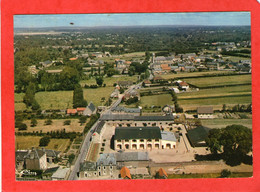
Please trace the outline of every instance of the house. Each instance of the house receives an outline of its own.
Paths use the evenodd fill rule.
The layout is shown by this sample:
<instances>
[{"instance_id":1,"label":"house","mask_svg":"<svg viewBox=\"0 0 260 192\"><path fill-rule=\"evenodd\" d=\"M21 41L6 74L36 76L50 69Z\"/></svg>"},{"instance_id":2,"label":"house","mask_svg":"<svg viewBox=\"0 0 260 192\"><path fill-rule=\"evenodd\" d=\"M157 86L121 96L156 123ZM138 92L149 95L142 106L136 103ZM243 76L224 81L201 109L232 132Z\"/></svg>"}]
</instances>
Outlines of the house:
<instances>
[{"instance_id":1,"label":"house","mask_svg":"<svg viewBox=\"0 0 260 192\"><path fill-rule=\"evenodd\" d=\"M167 64L161 64L161 67L162 71L166 72L170 72L171 71L171 67Z\"/></svg>"},{"instance_id":2,"label":"house","mask_svg":"<svg viewBox=\"0 0 260 192\"><path fill-rule=\"evenodd\" d=\"M75 109L67 109L67 115L76 115L77 114L77 110Z\"/></svg>"},{"instance_id":3,"label":"house","mask_svg":"<svg viewBox=\"0 0 260 192\"><path fill-rule=\"evenodd\" d=\"M189 84L187 84L187 83L182 81L182 82L179 83L179 88L183 90L185 90L189 89Z\"/></svg>"},{"instance_id":4,"label":"house","mask_svg":"<svg viewBox=\"0 0 260 192\"><path fill-rule=\"evenodd\" d=\"M114 141L114 145L116 150L140 150L138 149L144 150L149 149L147 150L158 149L172 149L176 147L176 141L175 135L170 132L161 132L160 128L158 127L117 127L115 130Z\"/></svg>"},{"instance_id":5,"label":"house","mask_svg":"<svg viewBox=\"0 0 260 192\"><path fill-rule=\"evenodd\" d=\"M41 64L43 68L50 67L52 65L52 61L48 60L46 61L38 63Z\"/></svg>"},{"instance_id":6,"label":"house","mask_svg":"<svg viewBox=\"0 0 260 192\"><path fill-rule=\"evenodd\" d=\"M113 98L118 98L119 93L120 93L118 89L116 89L111 93L110 97Z\"/></svg>"},{"instance_id":7,"label":"house","mask_svg":"<svg viewBox=\"0 0 260 192\"><path fill-rule=\"evenodd\" d=\"M157 83L158 83L165 80L165 79L160 76L155 76L153 79L154 82Z\"/></svg>"},{"instance_id":8,"label":"house","mask_svg":"<svg viewBox=\"0 0 260 192\"><path fill-rule=\"evenodd\" d=\"M42 149L46 154L46 159L47 163L51 163L55 162L56 159L60 157L60 151L56 151L48 149L46 149L42 148Z\"/></svg>"},{"instance_id":9,"label":"house","mask_svg":"<svg viewBox=\"0 0 260 192\"><path fill-rule=\"evenodd\" d=\"M69 58L70 61L74 61L78 59L77 57L75 58Z\"/></svg>"},{"instance_id":10,"label":"house","mask_svg":"<svg viewBox=\"0 0 260 192\"><path fill-rule=\"evenodd\" d=\"M83 112L83 115L86 116L92 116L90 115L95 114L97 110L95 106L92 102L90 102Z\"/></svg>"},{"instance_id":11,"label":"house","mask_svg":"<svg viewBox=\"0 0 260 192\"><path fill-rule=\"evenodd\" d=\"M131 81L118 81L118 85L122 88L129 88L132 84L133 86L133 82Z\"/></svg>"},{"instance_id":12,"label":"house","mask_svg":"<svg viewBox=\"0 0 260 192\"><path fill-rule=\"evenodd\" d=\"M173 105L165 105L162 109L163 112L167 113L171 113L175 111L175 106Z\"/></svg>"},{"instance_id":13,"label":"house","mask_svg":"<svg viewBox=\"0 0 260 192\"><path fill-rule=\"evenodd\" d=\"M163 168L161 168L158 170L158 174L159 178L166 179L168 178L168 176L166 172Z\"/></svg>"},{"instance_id":14,"label":"house","mask_svg":"<svg viewBox=\"0 0 260 192\"><path fill-rule=\"evenodd\" d=\"M152 85L151 81L147 79L143 81L143 86L148 87Z\"/></svg>"},{"instance_id":15,"label":"house","mask_svg":"<svg viewBox=\"0 0 260 192\"><path fill-rule=\"evenodd\" d=\"M87 161L80 164L80 175L79 175L81 179L86 178L95 178L99 177L108 178L117 178L118 174L117 168L116 165L116 161L115 154L113 153L107 153L105 154L100 154L100 156L97 162L91 162Z\"/></svg>"},{"instance_id":16,"label":"house","mask_svg":"<svg viewBox=\"0 0 260 192\"><path fill-rule=\"evenodd\" d=\"M137 97L139 101L140 99L140 93L138 91L134 90L133 90L130 92L125 93L124 98L126 100L130 99L131 98Z\"/></svg>"},{"instance_id":17,"label":"house","mask_svg":"<svg viewBox=\"0 0 260 192\"><path fill-rule=\"evenodd\" d=\"M197 114L198 118L203 119L213 118L213 112L214 114L213 107L210 107L206 106L204 107L198 107L197 110Z\"/></svg>"},{"instance_id":18,"label":"house","mask_svg":"<svg viewBox=\"0 0 260 192\"><path fill-rule=\"evenodd\" d=\"M25 162L24 160L28 153L28 150L19 150L15 152L16 170L17 169L19 171L23 170L25 167Z\"/></svg>"},{"instance_id":19,"label":"house","mask_svg":"<svg viewBox=\"0 0 260 192\"><path fill-rule=\"evenodd\" d=\"M121 178L126 179L131 179L131 177L130 170L126 167L125 166L121 168L120 173Z\"/></svg>"},{"instance_id":20,"label":"house","mask_svg":"<svg viewBox=\"0 0 260 192\"><path fill-rule=\"evenodd\" d=\"M86 108L81 108L83 107L75 109L77 110L78 115L83 115L83 111L84 112Z\"/></svg>"},{"instance_id":21,"label":"house","mask_svg":"<svg viewBox=\"0 0 260 192\"><path fill-rule=\"evenodd\" d=\"M35 149L33 147L33 149L29 151L27 155L25 157L25 161L26 169L33 170L43 170L47 169L47 158L46 154L43 150Z\"/></svg>"}]
</instances>

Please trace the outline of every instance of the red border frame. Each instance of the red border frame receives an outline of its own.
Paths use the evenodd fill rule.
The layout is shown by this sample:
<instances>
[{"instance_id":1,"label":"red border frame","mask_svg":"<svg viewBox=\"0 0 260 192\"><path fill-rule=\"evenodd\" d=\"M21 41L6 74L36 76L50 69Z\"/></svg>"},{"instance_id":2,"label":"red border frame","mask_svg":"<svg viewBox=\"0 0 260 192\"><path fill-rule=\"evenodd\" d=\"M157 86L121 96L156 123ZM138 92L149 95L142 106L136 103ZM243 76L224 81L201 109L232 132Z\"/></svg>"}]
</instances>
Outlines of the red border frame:
<instances>
[{"instance_id":1,"label":"red border frame","mask_svg":"<svg viewBox=\"0 0 260 192\"><path fill-rule=\"evenodd\" d=\"M259 174L260 129L256 126L260 124L259 112L258 108L260 107L259 99L260 90L257 86L259 81L260 71L260 41L260 36L258 32L260 31L260 4L255 0L189 0L115 0L111 1L107 0L36 0L2 0L1 5L1 14L2 64L1 68L2 72L2 135L2 177L3 191L101 191L183 191L226 191L230 192L247 191L260 191ZM252 178L220 179L180 179L158 180L132 180L128 181L118 180L109 180L101 181L97 180L91 181L42 181L30 182L26 181L20 182L15 181L15 155L14 150L15 146L14 133L14 92L13 39L13 15L18 14L45 14L86 13L126 13L133 12L137 13L142 12L188 12L229 11L251 11L252 45L252 92L253 98L253 130L254 172Z\"/></svg>"}]
</instances>

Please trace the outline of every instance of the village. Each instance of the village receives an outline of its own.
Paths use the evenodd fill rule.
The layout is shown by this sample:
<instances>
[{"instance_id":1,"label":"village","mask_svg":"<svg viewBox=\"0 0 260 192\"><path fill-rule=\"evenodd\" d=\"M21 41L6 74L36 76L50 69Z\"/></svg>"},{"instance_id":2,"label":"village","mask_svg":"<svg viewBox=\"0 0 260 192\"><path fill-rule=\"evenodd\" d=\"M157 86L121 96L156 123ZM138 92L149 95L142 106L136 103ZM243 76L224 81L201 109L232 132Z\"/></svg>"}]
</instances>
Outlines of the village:
<instances>
[{"instance_id":1,"label":"village","mask_svg":"<svg viewBox=\"0 0 260 192\"><path fill-rule=\"evenodd\" d=\"M25 98L28 93L18 82L15 88L15 118L16 150L15 155L17 180L68 180L109 179L133 179L176 178L182 175L193 176L197 174L219 174L224 170L229 170L233 175L240 174L248 176L252 174L252 165L244 163L236 166L229 166L222 158L213 160L207 159L212 153L207 141L210 129L221 129L231 125L242 125L252 131L251 56L251 41L204 43L205 48L198 52L182 53L159 51L152 51L115 54L102 48L115 48L107 44L102 45L94 44L99 38L85 37L83 33L75 32L56 35L43 35L42 37L52 41L59 40L69 41L69 36L80 41L93 42L89 45L63 45L41 46L42 50L58 50L63 53L65 57L57 57L52 60L42 60L36 64L27 66L26 71L40 83L33 94L33 101L37 103L28 104ZM33 35L16 33L17 38L30 39ZM76 91L82 99L77 106ZM15 46L14 53L19 55L21 50ZM124 48L123 43L114 47ZM75 66L78 71L74 71L71 66ZM75 88L73 82L79 86ZM252 153L246 154L252 157ZM113 35L105 34L110 37Z\"/></svg>"}]
</instances>

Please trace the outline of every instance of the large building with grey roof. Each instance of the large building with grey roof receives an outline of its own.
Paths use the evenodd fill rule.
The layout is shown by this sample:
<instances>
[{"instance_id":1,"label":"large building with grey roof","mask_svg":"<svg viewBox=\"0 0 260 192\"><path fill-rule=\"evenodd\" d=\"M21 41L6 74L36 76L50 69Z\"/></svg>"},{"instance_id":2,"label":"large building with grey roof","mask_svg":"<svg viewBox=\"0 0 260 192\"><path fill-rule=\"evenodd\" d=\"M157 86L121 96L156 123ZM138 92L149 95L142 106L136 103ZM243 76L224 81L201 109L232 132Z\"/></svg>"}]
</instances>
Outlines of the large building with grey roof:
<instances>
[{"instance_id":1,"label":"large building with grey roof","mask_svg":"<svg viewBox=\"0 0 260 192\"><path fill-rule=\"evenodd\" d=\"M177 141L175 135L170 132L167 132L161 131L159 127L158 126L156 127L118 127L115 129L114 142L114 146L116 150L139 150L166 149L172 149L176 148L176 143Z\"/></svg>"}]
</instances>

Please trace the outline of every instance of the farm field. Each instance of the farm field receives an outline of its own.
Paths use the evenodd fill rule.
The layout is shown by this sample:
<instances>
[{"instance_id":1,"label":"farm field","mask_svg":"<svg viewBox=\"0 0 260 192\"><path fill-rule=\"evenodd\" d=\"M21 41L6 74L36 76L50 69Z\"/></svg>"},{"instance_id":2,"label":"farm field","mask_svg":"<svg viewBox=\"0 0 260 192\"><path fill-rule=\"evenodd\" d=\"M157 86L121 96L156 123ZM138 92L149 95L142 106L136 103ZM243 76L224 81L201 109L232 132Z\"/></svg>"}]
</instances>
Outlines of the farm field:
<instances>
[{"instance_id":1,"label":"farm field","mask_svg":"<svg viewBox=\"0 0 260 192\"><path fill-rule=\"evenodd\" d=\"M203 98L197 97L186 99L178 99L178 102L183 109L186 110L193 110L197 109L198 106L207 105L213 106L214 110L218 109L222 109L221 108L223 104L229 104L227 105L234 104L249 104L252 102L252 98L251 95L239 95L237 96L222 96L211 98L206 98L208 97Z\"/></svg>"},{"instance_id":2,"label":"farm field","mask_svg":"<svg viewBox=\"0 0 260 192\"><path fill-rule=\"evenodd\" d=\"M203 126L210 128L223 128L229 125L236 124L240 124L245 126L251 129L252 129L252 119L205 119L201 120Z\"/></svg>"},{"instance_id":3,"label":"farm field","mask_svg":"<svg viewBox=\"0 0 260 192\"><path fill-rule=\"evenodd\" d=\"M37 101L40 105L42 110L51 109L61 109L72 108L73 102L73 91L54 91L50 92L40 92L36 93L35 97ZM101 98L104 97L107 99L113 91L115 89L112 87L99 87L101 88L93 89L83 89L84 94L84 98L88 101L88 104L91 100L93 102L95 106L101 105ZM22 100L22 99L24 95L23 93L19 94L15 94L15 110L24 110L26 109L25 105L23 105Z\"/></svg>"},{"instance_id":4,"label":"farm field","mask_svg":"<svg viewBox=\"0 0 260 192\"><path fill-rule=\"evenodd\" d=\"M141 106L144 107L147 105L148 107L153 105L156 106L160 106L162 107L167 104L173 104L171 95L169 94L163 94L159 95L145 96L141 97Z\"/></svg>"},{"instance_id":5,"label":"farm field","mask_svg":"<svg viewBox=\"0 0 260 192\"><path fill-rule=\"evenodd\" d=\"M212 77L192 78L185 78L184 81L186 81L186 82L196 86L199 87L218 86L233 85L240 84L251 83L251 75L236 75L234 76L230 76Z\"/></svg>"},{"instance_id":6,"label":"farm field","mask_svg":"<svg viewBox=\"0 0 260 192\"><path fill-rule=\"evenodd\" d=\"M138 76L127 76L119 75L121 76L106 77L104 78L104 82L102 83L106 84L106 87L113 87L113 84L118 82L119 81L131 81L136 82L138 80ZM96 82L95 78L92 78L88 80L84 80L80 81L80 84L84 86L85 84L90 85L95 85L96 83Z\"/></svg>"},{"instance_id":7,"label":"farm field","mask_svg":"<svg viewBox=\"0 0 260 192\"><path fill-rule=\"evenodd\" d=\"M233 96L235 97L239 95L251 95L251 91L252 89L250 85L241 85L243 86L226 87L220 88L206 89L202 89L198 91L189 92L185 92L178 94L177 95L179 99L187 99L192 98L190 99L197 98L207 98L223 96Z\"/></svg>"},{"instance_id":8,"label":"farm field","mask_svg":"<svg viewBox=\"0 0 260 192\"><path fill-rule=\"evenodd\" d=\"M39 140L42 138L38 136L16 136L15 140L15 144L16 150L21 149L19 150L25 149L23 150L30 149L33 147L39 147ZM70 140L68 139L51 139L51 140L48 146L44 147L47 149L51 149L64 152L66 149L70 144Z\"/></svg>"},{"instance_id":9,"label":"farm field","mask_svg":"<svg viewBox=\"0 0 260 192\"><path fill-rule=\"evenodd\" d=\"M65 129L67 133L68 132L82 132L84 128L84 125L80 126L79 120L77 119L56 119L52 120L52 125L44 125L44 121L46 120L38 119L37 120L37 124L35 127L31 127L30 125L31 121L29 120L24 121L24 122L27 126L27 128L26 132L33 132L39 131L37 132L43 131L41 132L46 133L51 131L55 131L60 130L58 131ZM66 121L67 120L71 120L71 124L69 125L63 125L64 121ZM18 129L15 130L18 131ZM22 130L21 132L23 132Z\"/></svg>"},{"instance_id":10,"label":"farm field","mask_svg":"<svg viewBox=\"0 0 260 192\"><path fill-rule=\"evenodd\" d=\"M204 72L185 72L174 74L169 74L159 75L162 77L166 79L179 78L190 77L205 76L215 74L231 74L236 72L224 71L206 71Z\"/></svg>"}]
</instances>

